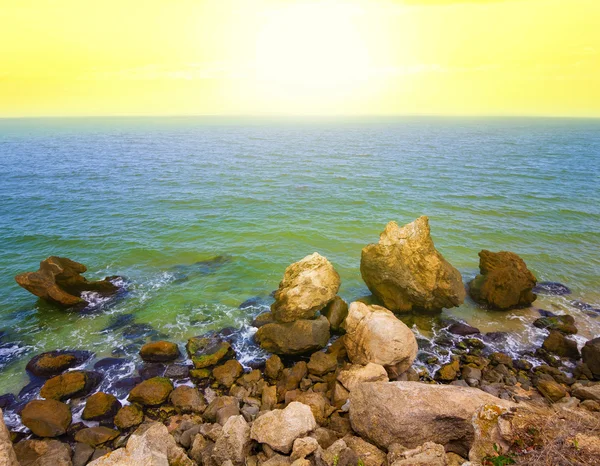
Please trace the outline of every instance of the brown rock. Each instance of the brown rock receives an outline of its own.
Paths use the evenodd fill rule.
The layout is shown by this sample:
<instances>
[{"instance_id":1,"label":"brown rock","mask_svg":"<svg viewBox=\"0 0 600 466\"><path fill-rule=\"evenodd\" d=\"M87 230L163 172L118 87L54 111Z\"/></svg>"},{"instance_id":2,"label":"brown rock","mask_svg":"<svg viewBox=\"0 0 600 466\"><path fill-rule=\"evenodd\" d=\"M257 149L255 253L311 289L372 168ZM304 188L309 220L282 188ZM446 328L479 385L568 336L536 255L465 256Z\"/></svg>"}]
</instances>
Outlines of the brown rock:
<instances>
[{"instance_id":1,"label":"brown rock","mask_svg":"<svg viewBox=\"0 0 600 466\"><path fill-rule=\"evenodd\" d=\"M326 353L320 351L312 354L310 360L307 365L308 372L315 375L320 376L333 371L337 368L337 358L334 354Z\"/></svg>"},{"instance_id":2,"label":"brown rock","mask_svg":"<svg viewBox=\"0 0 600 466\"><path fill-rule=\"evenodd\" d=\"M600 380L600 337L587 341L581 351L582 355L583 362L587 365L589 369L592 373L595 379Z\"/></svg>"},{"instance_id":3,"label":"brown rock","mask_svg":"<svg viewBox=\"0 0 600 466\"><path fill-rule=\"evenodd\" d=\"M451 381L455 380L460 370L460 364L458 359L455 359L451 362L443 365L438 371L435 376L436 380L447 382L451 382Z\"/></svg>"},{"instance_id":4,"label":"brown rock","mask_svg":"<svg viewBox=\"0 0 600 466\"><path fill-rule=\"evenodd\" d=\"M206 403L201 393L194 387L182 385L175 388L170 395L170 401L180 413L202 413L206 407Z\"/></svg>"},{"instance_id":5,"label":"brown rock","mask_svg":"<svg viewBox=\"0 0 600 466\"><path fill-rule=\"evenodd\" d=\"M277 380L281 374L284 368L283 364L281 361L280 357L276 355L271 355L267 360L265 366L265 376L272 380Z\"/></svg>"},{"instance_id":6,"label":"brown rock","mask_svg":"<svg viewBox=\"0 0 600 466\"><path fill-rule=\"evenodd\" d=\"M142 359L147 362L165 362L177 359L180 355L179 347L174 343L166 341L157 341L144 344L139 353Z\"/></svg>"},{"instance_id":7,"label":"brown rock","mask_svg":"<svg viewBox=\"0 0 600 466\"><path fill-rule=\"evenodd\" d=\"M537 382L536 387L544 396L554 402L555 402L563 398L567 395L567 391L562 385L558 383L553 380L543 379L539 379Z\"/></svg>"},{"instance_id":8,"label":"brown rock","mask_svg":"<svg viewBox=\"0 0 600 466\"><path fill-rule=\"evenodd\" d=\"M95 427L85 428L79 431L75 435L75 440L78 442L84 443L91 446L96 447L116 438L119 434L119 431L101 426Z\"/></svg>"},{"instance_id":9,"label":"brown rock","mask_svg":"<svg viewBox=\"0 0 600 466\"><path fill-rule=\"evenodd\" d=\"M118 411L115 417L114 422L119 429L126 430L131 428L136 427L142 423L144 415L142 410L139 406L135 404L131 404L123 407Z\"/></svg>"},{"instance_id":10,"label":"brown rock","mask_svg":"<svg viewBox=\"0 0 600 466\"><path fill-rule=\"evenodd\" d=\"M139 384L132 389L129 395L128 400L133 403L138 403L144 406L156 406L164 403L168 398L173 389L173 384L169 379L162 377L155 377L144 381Z\"/></svg>"},{"instance_id":11,"label":"brown rock","mask_svg":"<svg viewBox=\"0 0 600 466\"><path fill-rule=\"evenodd\" d=\"M89 397L86 402L86 405L82 414L82 419L92 421L109 419L114 417L121 407L121 403L119 401L114 395L101 392L97 392Z\"/></svg>"},{"instance_id":12,"label":"brown rock","mask_svg":"<svg viewBox=\"0 0 600 466\"><path fill-rule=\"evenodd\" d=\"M71 423L72 418L70 409L65 403L50 399L48 400L34 400L28 403L21 412L21 417L22 423L32 431L36 435L40 437L57 437L64 434Z\"/></svg>"},{"instance_id":13,"label":"brown rock","mask_svg":"<svg viewBox=\"0 0 600 466\"><path fill-rule=\"evenodd\" d=\"M262 348L271 353L293 355L314 351L325 347L330 337L328 320L323 316L313 320L298 320L288 323L273 323L265 325L259 328L255 335L255 339Z\"/></svg>"},{"instance_id":14,"label":"brown rock","mask_svg":"<svg viewBox=\"0 0 600 466\"><path fill-rule=\"evenodd\" d=\"M236 360L228 360L224 365L218 366L213 369L213 376L220 385L227 387L231 387L237 378L239 378L243 373L243 368L240 363Z\"/></svg>"},{"instance_id":15,"label":"brown rock","mask_svg":"<svg viewBox=\"0 0 600 466\"><path fill-rule=\"evenodd\" d=\"M580 354L577 345L575 341L567 337L562 333L556 330L552 330L548 336L544 341L542 347L547 351L555 354L559 356L574 359L580 359Z\"/></svg>"},{"instance_id":16,"label":"brown rock","mask_svg":"<svg viewBox=\"0 0 600 466\"><path fill-rule=\"evenodd\" d=\"M345 369L340 371L336 379L350 392L358 385L365 382L388 382L388 376L384 367L377 364L369 363L365 366L359 365L348 365Z\"/></svg>"},{"instance_id":17,"label":"brown rock","mask_svg":"<svg viewBox=\"0 0 600 466\"><path fill-rule=\"evenodd\" d=\"M342 299L337 295L321 312L328 320L330 324L331 331L335 333L343 333L344 329L344 324L346 317L348 314L348 304Z\"/></svg>"},{"instance_id":18,"label":"brown rock","mask_svg":"<svg viewBox=\"0 0 600 466\"><path fill-rule=\"evenodd\" d=\"M26 366L26 370L37 377L46 378L50 378L60 374L66 370L80 365L84 362L92 357L93 353L86 351L57 350L38 354L30 360Z\"/></svg>"},{"instance_id":19,"label":"brown rock","mask_svg":"<svg viewBox=\"0 0 600 466\"><path fill-rule=\"evenodd\" d=\"M344 439L347 446L356 453L357 457L361 460L364 466L384 466L387 462L387 458L385 453L375 446L359 437L351 435L346 435Z\"/></svg>"},{"instance_id":20,"label":"brown rock","mask_svg":"<svg viewBox=\"0 0 600 466\"><path fill-rule=\"evenodd\" d=\"M89 393L99 384L101 377L99 373L86 371L71 371L49 379L43 386L40 392L40 396L47 399L63 400L80 397Z\"/></svg>"},{"instance_id":21,"label":"brown rock","mask_svg":"<svg viewBox=\"0 0 600 466\"><path fill-rule=\"evenodd\" d=\"M216 335L209 335L190 338L186 345L186 350L196 369L201 369L213 366L234 356L234 352L231 346L228 342L220 340Z\"/></svg>"},{"instance_id":22,"label":"brown rock","mask_svg":"<svg viewBox=\"0 0 600 466\"><path fill-rule=\"evenodd\" d=\"M69 445L56 440L23 440L15 445L15 451L19 464L22 466L72 466L71 457L71 450ZM2 459L0 457L0 465Z\"/></svg>"},{"instance_id":23,"label":"brown rock","mask_svg":"<svg viewBox=\"0 0 600 466\"><path fill-rule=\"evenodd\" d=\"M2 411L0 408L0 466L19 466L16 455L13 449L13 446L10 435L5 425Z\"/></svg>"}]
</instances>

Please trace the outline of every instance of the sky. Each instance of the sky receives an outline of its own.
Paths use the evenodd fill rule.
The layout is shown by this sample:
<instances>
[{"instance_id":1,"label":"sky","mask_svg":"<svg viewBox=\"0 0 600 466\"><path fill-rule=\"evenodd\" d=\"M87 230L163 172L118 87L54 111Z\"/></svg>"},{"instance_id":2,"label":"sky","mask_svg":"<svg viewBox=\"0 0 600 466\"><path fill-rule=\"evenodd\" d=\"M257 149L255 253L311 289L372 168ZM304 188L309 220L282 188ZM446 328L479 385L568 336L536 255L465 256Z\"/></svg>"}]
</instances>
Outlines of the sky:
<instances>
[{"instance_id":1,"label":"sky","mask_svg":"<svg viewBox=\"0 0 600 466\"><path fill-rule=\"evenodd\" d=\"M0 117L45 116L142 115L510 115L600 117L600 0L123 0L0 0Z\"/></svg>"}]
</instances>

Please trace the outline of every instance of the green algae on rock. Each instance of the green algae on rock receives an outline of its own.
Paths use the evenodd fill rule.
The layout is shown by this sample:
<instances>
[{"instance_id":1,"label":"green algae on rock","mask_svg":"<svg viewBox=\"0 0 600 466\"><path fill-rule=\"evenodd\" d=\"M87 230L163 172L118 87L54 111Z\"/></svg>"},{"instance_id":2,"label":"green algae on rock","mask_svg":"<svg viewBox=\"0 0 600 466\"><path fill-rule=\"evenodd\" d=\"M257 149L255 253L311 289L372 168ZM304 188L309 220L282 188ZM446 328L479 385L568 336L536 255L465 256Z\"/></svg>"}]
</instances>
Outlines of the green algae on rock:
<instances>
[{"instance_id":1,"label":"green algae on rock","mask_svg":"<svg viewBox=\"0 0 600 466\"><path fill-rule=\"evenodd\" d=\"M231 346L228 342L219 340L216 336L203 336L193 337L189 339L186 345L186 350L196 369L201 369L213 366L223 360L228 359L234 356L234 352Z\"/></svg>"}]
</instances>

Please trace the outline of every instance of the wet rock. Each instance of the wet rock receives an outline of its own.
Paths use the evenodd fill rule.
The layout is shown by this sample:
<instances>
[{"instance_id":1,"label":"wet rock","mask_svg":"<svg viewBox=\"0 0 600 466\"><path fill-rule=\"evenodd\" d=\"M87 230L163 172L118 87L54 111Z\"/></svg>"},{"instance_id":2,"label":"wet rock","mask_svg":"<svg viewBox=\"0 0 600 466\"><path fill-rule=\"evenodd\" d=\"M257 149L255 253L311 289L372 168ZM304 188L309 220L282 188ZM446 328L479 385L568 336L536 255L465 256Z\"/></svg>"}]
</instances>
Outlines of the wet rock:
<instances>
[{"instance_id":1,"label":"wet rock","mask_svg":"<svg viewBox=\"0 0 600 466\"><path fill-rule=\"evenodd\" d=\"M436 249L431 238L428 218L424 216L401 228L394 222L390 222L380 236L379 243L369 245L363 249L360 268L362 277L370 290L387 308L395 312L409 312L414 309L418 310L435 311L460 305L465 297L465 291L460 272L450 265Z\"/></svg>"},{"instance_id":2,"label":"wet rock","mask_svg":"<svg viewBox=\"0 0 600 466\"><path fill-rule=\"evenodd\" d=\"M10 434L5 425L2 411L0 408L0 466L19 466L19 463L17 462L17 458L13 449L13 445L11 439Z\"/></svg>"},{"instance_id":3,"label":"wet rock","mask_svg":"<svg viewBox=\"0 0 600 466\"><path fill-rule=\"evenodd\" d=\"M561 296L571 294L571 290L566 286L560 283L554 282L540 282L533 288L533 292L539 294L548 295Z\"/></svg>"},{"instance_id":4,"label":"wet rock","mask_svg":"<svg viewBox=\"0 0 600 466\"><path fill-rule=\"evenodd\" d=\"M71 450L68 445L56 440L23 440L15 445L15 452L20 465L23 466L72 466L71 457Z\"/></svg>"},{"instance_id":5,"label":"wet rock","mask_svg":"<svg viewBox=\"0 0 600 466\"><path fill-rule=\"evenodd\" d=\"M180 413L202 413L206 408L206 402L200 392L194 387L182 385L173 390L170 395L170 401Z\"/></svg>"},{"instance_id":6,"label":"wet rock","mask_svg":"<svg viewBox=\"0 0 600 466\"><path fill-rule=\"evenodd\" d=\"M283 279L274 295L275 301L271 306L271 311L276 321L284 323L313 318L317 312L325 307L336 295L340 285L340 278L333 266L326 258L317 253L314 253L289 266L285 270Z\"/></svg>"},{"instance_id":7,"label":"wet rock","mask_svg":"<svg viewBox=\"0 0 600 466\"><path fill-rule=\"evenodd\" d=\"M218 383L226 387L231 387L237 378L239 378L243 373L243 368L239 362L235 360L228 360L224 365L218 366L213 369L213 376Z\"/></svg>"},{"instance_id":8,"label":"wet rock","mask_svg":"<svg viewBox=\"0 0 600 466\"><path fill-rule=\"evenodd\" d=\"M115 426L122 430L126 430L131 428L136 427L142 423L144 416L142 409L136 404L132 404L123 407L118 411L116 415L114 420Z\"/></svg>"},{"instance_id":9,"label":"wet rock","mask_svg":"<svg viewBox=\"0 0 600 466\"><path fill-rule=\"evenodd\" d=\"M240 465L244 465L246 459L249 455L251 445L250 432L250 427L243 417L239 415L230 417L223 426L222 435L216 440L213 451L213 458L220 464L224 464L225 461L230 460L233 464Z\"/></svg>"},{"instance_id":10,"label":"wet rock","mask_svg":"<svg viewBox=\"0 0 600 466\"><path fill-rule=\"evenodd\" d=\"M107 295L112 295L118 291L118 287L107 280L90 282L81 275L88 269L83 265L69 259L51 256L40 262L40 269L36 272L29 272L17 275L15 279L17 283L31 293L47 301L63 307L84 306L88 304L85 300L81 298L81 293L85 291L92 291Z\"/></svg>"},{"instance_id":11,"label":"wet rock","mask_svg":"<svg viewBox=\"0 0 600 466\"><path fill-rule=\"evenodd\" d=\"M98 360L93 367L96 371L104 373L111 371L119 370L127 366L131 363L131 359L122 358L118 358L109 357Z\"/></svg>"},{"instance_id":12,"label":"wet rock","mask_svg":"<svg viewBox=\"0 0 600 466\"><path fill-rule=\"evenodd\" d=\"M387 382L389 379L386 371L384 367L380 365L372 363L369 363L364 366L360 365L349 365L343 370L341 370L337 376L337 380L342 384L344 388L350 392L358 385L364 382Z\"/></svg>"},{"instance_id":13,"label":"wet rock","mask_svg":"<svg viewBox=\"0 0 600 466\"><path fill-rule=\"evenodd\" d=\"M265 350L271 353L293 355L314 351L323 348L327 345L330 336L329 329L329 323L325 316L321 316L314 320L297 320L293 322L285 323L273 323L265 325L259 328L255 335L256 342Z\"/></svg>"},{"instance_id":14,"label":"wet rock","mask_svg":"<svg viewBox=\"0 0 600 466\"><path fill-rule=\"evenodd\" d=\"M96 447L110 441L114 439L119 435L119 431L105 427L99 426L97 427L85 428L79 431L75 435L75 441L89 445L93 447Z\"/></svg>"},{"instance_id":15,"label":"wet rock","mask_svg":"<svg viewBox=\"0 0 600 466\"><path fill-rule=\"evenodd\" d=\"M542 317L535 320L532 324L537 328L551 330L555 330L565 334L576 334L578 331L575 325L575 321L573 317L569 315L559 315L561 316L546 317Z\"/></svg>"},{"instance_id":16,"label":"wet rock","mask_svg":"<svg viewBox=\"0 0 600 466\"><path fill-rule=\"evenodd\" d=\"M44 378L50 378L60 374L68 369L79 366L92 357L93 353L88 351L70 350L55 350L37 355L30 360L25 369L34 376Z\"/></svg>"},{"instance_id":17,"label":"wet rock","mask_svg":"<svg viewBox=\"0 0 600 466\"><path fill-rule=\"evenodd\" d=\"M468 335L479 334L480 330L465 323L456 322L450 325L447 330L451 333L455 335L466 336Z\"/></svg>"},{"instance_id":18,"label":"wet rock","mask_svg":"<svg viewBox=\"0 0 600 466\"><path fill-rule=\"evenodd\" d=\"M173 389L173 384L169 379L162 377L155 377L144 381L134 387L131 391L128 398L131 403L138 403L144 406L157 406L164 403L168 398Z\"/></svg>"},{"instance_id":19,"label":"wet rock","mask_svg":"<svg viewBox=\"0 0 600 466\"><path fill-rule=\"evenodd\" d=\"M266 444L273 449L283 453L287 454L292 450L293 442L298 438L303 437L317 427L315 419L310 407L298 402L292 402L285 409L281 410L277 409L264 414L254 421L251 430L251 438L261 443Z\"/></svg>"},{"instance_id":20,"label":"wet rock","mask_svg":"<svg viewBox=\"0 0 600 466\"><path fill-rule=\"evenodd\" d=\"M363 438L372 442L381 448L387 448L394 443L399 443L409 448L415 448L427 440L444 445L448 451L453 451L466 456L474 435L471 419L475 411L483 404L498 404L504 407L511 407L511 403L500 400L478 389L448 385L434 385L417 382L396 382L382 383L361 383L350 392L350 419L353 429Z\"/></svg>"},{"instance_id":21,"label":"wet rock","mask_svg":"<svg viewBox=\"0 0 600 466\"><path fill-rule=\"evenodd\" d=\"M599 312L600 314L600 308L595 307L587 303L581 301L573 300L575 301L570 301L570 305L580 310L585 312L589 315L595 317L596 317Z\"/></svg>"},{"instance_id":22,"label":"wet rock","mask_svg":"<svg viewBox=\"0 0 600 466\"><path fill-rule=\"evenodd\" d=\"M333 354L332 354L319 351L312 354L310 359L307 365L308 372L315 375L320 376L333 371L337 368L337 357Z\"/></svg>"},{"instance_id":23,"label":"wet rock","mask_svg":"<svg viewBox=\"0 0 600 466\"><path fill-rule=\"evenodd\" d=\"M333 333L344 333L344 328L343 328L346 317L348 313L348 304L342 299L337 295L325 308L321 310L321 314L325 316L328 320L330 324L330 328Z\"/></svg>"},{"instance_id":24,"label":"wet rock","mask_svg":"<svg viewBox=\"0 0 600 466\"><path fill-rule=\"evenodd\" d=\"M553 380L538 379L536 387L545 397L549 399L553 402L555 402L563 398L567 395L566 389L560 384Z\"/></svg>"},{"instance_id":25,"label":"wet rock","mask_svg":"<svg viewBox=\"0 0 600 466\"><path fill-rule=\"evenodd\" d=\"M96 388L102 379L102 375L96 372L86 371L71 371L49 379L43 386L40 392L40 396L47 399L64 400L84 396L88 394Z\"/></svg>"},{"instance_id":26,"label":"wet rock","mask_svg":"<svg viewBox=\"0 0 600 466\"><path fill-rule=\"evenodd\" d=\"M264 325L275 322L274 318L271 312L269 311L270 312L265 312L260 314L254 318L252 322L252 326L259 328Z\"/></svg>"},{"instance_id":27,"label":"wet rock","mask_svg":"<svg viewBox=\"0 0 600 466\"><path fill-rule=\"evenodd\" d=\"M435 375L435 379L441 381L446 382L450 382L454 380L457 376L460 370L460 366L459 361L456 359L451 362L443 365L442 365Z\"/></svg>"},{"instance_id":28,"label":"wet rock","mask_svg":"<svg viewBox=\"0 0 600 466\"><path fill-rule=\"evenodd\" d=\"M499 352L495 352L491 354L490 353L489 359L491 364L496 365L500 365L500 364L504 365L508 367L512 367L513 365L512 359L509 354Z\"/></svg>"},{"instance_id":29,"label":"wet rock","mask_svg":"<svg viewBox=\"0 0 600 466\"><path fill-rule=\"evenodd\" d=\"M162 341L151 342L144 345L141 349L139 354L144 361L151 362L166 362L175 360L181 355L178 346L174 343L160 340Z\"/></svg>"},{"instance_id":30,"label":"wet rock","mask_svg":"<svg viewBox=\"0 0 600 466\"><path fill-rule=\"evenodd\" d=\"M536 278L528 269L524 261L517 255L511 252L502 251L497 253L485 250L479 253L480 261L479 265L480 273L474 280L469 283L469 291L472 298L477 302L493 309L506 310L530 305L536 298L532 290L536 283Z\"/></svg>"},{"instance_id":31,"label":"wet rock","mask_svg":"<svg viewBox=\"0 0 600 466\"><path fill-rule=\"evenodd\" d=\"M360 302L352 302L346 321L346 334L343 338L349 359L356 364L366 364L370 362L387 366L397 366L399 372L403 372L410 367L416 357L418 347L414 334L403 322L396 318L392 312L380 306L373 305L369 306Z\"/></svg>"},{"instance_id":32,"label":"wet rock","mask_svg":"<svg viewBox=\"0 0 600 466\"><path fill-rule=\"evenodd\" d=\"M190 338L186 345L186 350L196 369L201 369L213 366L234 356L234 351L229 343L214 335L209 335Z\"/></svg>"},{"instance_id":33,"label":"wet rock","mask_svg":"<svg viewBox=\"0 0 600 466\"><path fill-rule=\"evenodd\" d=\"M591 372L596 379L600 379L600 337L587 341L583 347L581 352L583 361L588 367Z\"/></svg>"},{"instance_id":34,"label":"wet rock","mask_svg":"<svg viewBox=\"0 0 600 466\"><path fill-rule=\"evenodd\" d=\"M17 402L16 398L13 394L9 393L0 396L0 410L12 409L16 406Z\"/></svg>"},{"instance_id":35,"label":"wet rock","mask_svg":"<svg viewBox=\"0 0 600 466\"><path fill-rule=\"evenodd\" d=\"M21 412L21 422L36 435L40 437L57 437L64 434L71 423L72 419L70 408L65 404L55 400L50 399L48 400L34 400L28 403Z\"/></svg>"},{"instance_id":36,"label":"wet rock","mask_svg":"<svg viewBox=\"0 0 600 466\"><path fill-rule=\"evenodd\" d=\"M180 380L185 379L190 377L190 371L189 367L181 364L171 364L167 366L165 371L164 376L175 380Z\"/></svg>"},{"instance_id":37,"label":"wet rock","mask_svg":"<svg viewBox=\"0 0 600 466\"><path fill-rule=\"evenodd\" d=\"M121 403L114 395L101 392L97 392L89 397L86 402L86 404L82 414L82 419L90 421L96 421L110 419L114 417L121 407Z\"/></svg>"},{"instance_id":38,"label":"wet rock","mask_svg":"<svg viewBox=\"0 0 600 466\"><path fill-rule=\"evenodd\" d=\"M166 370L166 366L162 363L144 363L139 369L138 367L138 372L141 378L145 380L155 377L164 377Z\"/></svg>"},{"instance_id":39,"label":"wet rock","mask_svg":"<svg viewBox=\"0 0 600 466\"><path fill-rule=\"evenodd\" d=\"M542 347L547 351L558 355L559 356L574 359L579 359L580 356L576 341L566 337L560 331L552 330L548 336L544 341Z\"/></svg>"},{"instance_id":40,"label":"wet rock","mask_svg":"<svg viewBox=\"0 0 600 466\"><path fill-rule=\"evenodd\" d=\"M251 308L261 308L269 305L271 300L271 299L264 296L256 296L246 300L239 305L237 309L243 310Z\"/></svg>"},{"instance_id":41,"label":"wet rock","mask_svg":"<svg viewBox=\"0 0 600 466\"><path fill-rule=\"evenodd\" d=\"M128 325L133 323L135 319L135 316L131 314L119 314L121 315L111 316L109 322L109 323L102 331L102 333L109 333L127 326Z\"/></svg>"}]
</instances>

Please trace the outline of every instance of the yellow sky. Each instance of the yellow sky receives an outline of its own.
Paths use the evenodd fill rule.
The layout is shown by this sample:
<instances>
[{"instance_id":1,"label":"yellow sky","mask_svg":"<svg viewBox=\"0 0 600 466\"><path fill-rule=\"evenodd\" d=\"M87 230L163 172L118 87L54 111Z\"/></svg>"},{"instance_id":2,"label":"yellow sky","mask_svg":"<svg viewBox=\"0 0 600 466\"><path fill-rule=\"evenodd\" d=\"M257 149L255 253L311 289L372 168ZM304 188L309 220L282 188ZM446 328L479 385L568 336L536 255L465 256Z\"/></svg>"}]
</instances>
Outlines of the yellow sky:
<instances>
[{"instance_id":1,"label":"yellow sky","mask_svg":"<svg viewBox=\"0 0 600 466\"><path fill-rule=\"evenodd\" d=\"M354 114L551 115L600 117L600 0L205 0L0 0L0 116L92 115L259 114Z\"/></svg>"}]
</instances>

